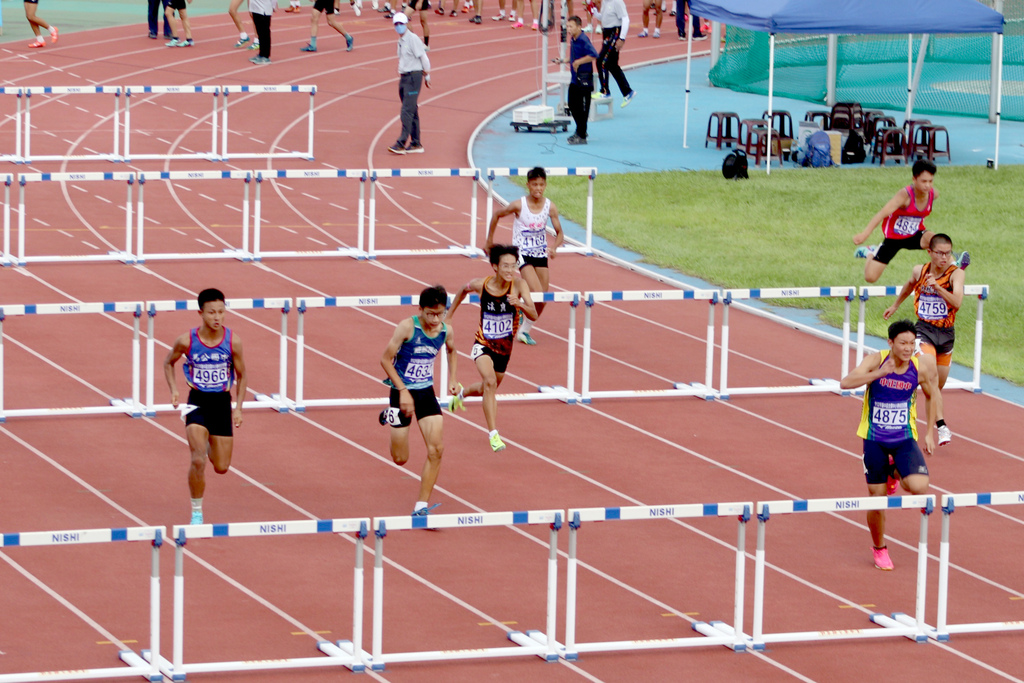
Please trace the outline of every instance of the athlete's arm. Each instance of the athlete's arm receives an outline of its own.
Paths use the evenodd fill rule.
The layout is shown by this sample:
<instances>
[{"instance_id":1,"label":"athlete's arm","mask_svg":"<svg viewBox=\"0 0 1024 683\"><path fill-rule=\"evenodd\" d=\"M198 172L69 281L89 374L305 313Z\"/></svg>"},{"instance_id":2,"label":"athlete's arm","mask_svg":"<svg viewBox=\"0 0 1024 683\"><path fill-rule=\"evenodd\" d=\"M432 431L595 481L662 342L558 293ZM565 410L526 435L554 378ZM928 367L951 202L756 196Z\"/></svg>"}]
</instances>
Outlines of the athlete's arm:
<instances>
[{"instance_id":1,"label":"athlete's arm","mask_svg":"<svg viewBox=\"0 0 1024 683\"><path fill-rule=\"evenodd\" d=\"M905 299L906 300L911 294L920 276L923 265L916 265L913 270L911 278L905 283L895 302L883 312L883 318L887 320L893 315Z\"/></svg>"},{"instance_id":2,"label":"athlete's arm","mask_svg":"<svg viewBox=\"0 0 1024 683\"><path fill-rule=\"evenodd\" d=\"M897 210L908 206L910 201L910 197L904 189L900 189L869 222L864 230L853 237L854 244L859 245L863 243L867 240L878 225L888 216Z\"/></svg>"},{"instance_id":3,"label":"athlete's arm","mask_svg":"<svg viewBox=\"0 0 1024 683\"><path fill-rule=\"evenodd\" d=\"M173 407L177 408L179 404L179 395L174 374L174 364L187 352L189 345L189 332L176 339L171 349L165 358L164 365L164 373L171 395L171 402Z\"/></svg>"},{"instance_id":4,"label":"athlete's arm","mask_svg":"<svg viewBox=\"0 0 1024 683\"><path fill-rule=\"evenodd\" d=\"M561 247L564 241L564 234L561 227L559 214L553 201L549 208L549 216L555 233L555 237L553 243L548 249L548 259L554 259L558 248Z\"/></svg>"},{"instance_id":5,"label":"athlete's arm","mask_svg":"<svg viewBox=\"0 0 1024 683\"><path fill-rule=\"evenodd\" d=\"M444 320L449 321L453 318L456 310L466 296L473 292L480 294L482 290L484 280L481 277L470 281L462 288L456 296L451 306L448 310Z\"/></svg>"},{"instance_id":6,"label":"athlete's arm","mask_svg":"<svg viewBox=\"0 0 1024 683\"><path fill-rule=\"evenodd\" d=\"M933 432L938 415L942 410L942 397L938 383L938 376L935 358L929 355L923 354L919 359L919 384L927 399L927 424L924 442L924 451L926 455L931 455L934 451L935 445Z\"/></svg>"},{"instance_id":7,"label":"athlete's arm","mask_svg":"<svg viewBox=\"0 0 1024 683\"><path fill-rule=\"evenodd\" d=\"M381 365L392 384L400 393L400 409L405 415L412 416L414 409L414 403L411 395L394 366L394 360L401 345L412 337L414 330L411 318L406 318L397 325L381 359Z\"/></svg>"},{"instance_id":8,"label":"athlete's arm","mask_svg":"<svg viewBox=\"0 0 1024 683\"><path fill-rule=\"evenodd\" d=\"M493 246L493 236L500 219L511 214L518 216L521 210L521 200L515 200L498 210L492 217L489 225L484 247L485 254L489 255L490 248Z\"/></svg>"},{"instance_id":9,"label":"athlete's arm","mask_svg":"<svg viewBox=\"0 0 1024 683\"><path fill-rule=\"evenodd\" d=\"M516 278L515 283L515 294L510 295L511 302L516 308L520 309L529 320L536 321L539 316L534 303L532 299L529 286L525 280L521 278Z\"/></svg>"},{"instance_id":10,"label":"athlete's arm","mask_svg":"<svg viewBox=\"0 0 1024 683\"><path fill-rule=\"evenodd\" d=\"M232 333L232 361L235 373L236 381L236 405L232 412L232 418L235 427L240 427L243 421L242 412L247 389L247 374L244 361L241 340L236 334Z\"/></svg>"},{"instance_id":11,"label":"athlete's arm","mask_svg":"<svg viewBox=\"0 0 1024 683\"><path fill-rule=\"evenodd\" d=\"M877 379L886 375L896 369L891 352L880 367L881 356L880 352L874 352L866 357L857 367L840 381L840 388L845 389L854 389L868 384Z\"/></svg>"},{"instance_id":12,"label":"athlete's arm","mask_svg":"<svg viewBox=\"0 0 1024 683\"><path fill-rule=\"evenodd\" d=\"M929 274L928 284L932 285L938 295L941 296L946 303L948 308L958 312L962 304L964 292L965 274L963 270L957 268L951 276L950 280L953 286L953 291L951 292L942 287L934 286L935 282L934 277Z\"/></svg>"},{"instance_id":13,"label":"athlete's arm","mask_svg":"<svg viewBox=\"0 0 1024 683\"><path fill-rule=\"evenodd\" d=\"M457 365L457 353L454 338L454 330L449 323L446 338L446 347L449 375L448 384L451 395L458 395L459 387L457 380L456 363Z\"/></svg>"}]
</instances>

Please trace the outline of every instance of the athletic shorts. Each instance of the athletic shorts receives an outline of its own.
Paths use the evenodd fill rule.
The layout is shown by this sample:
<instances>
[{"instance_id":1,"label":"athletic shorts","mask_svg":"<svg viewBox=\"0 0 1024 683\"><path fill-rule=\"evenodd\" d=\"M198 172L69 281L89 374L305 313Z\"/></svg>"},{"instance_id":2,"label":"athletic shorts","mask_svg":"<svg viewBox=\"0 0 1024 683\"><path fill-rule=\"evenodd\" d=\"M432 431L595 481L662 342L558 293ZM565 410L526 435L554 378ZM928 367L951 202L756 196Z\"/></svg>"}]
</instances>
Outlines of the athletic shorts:
<instances>
[{"instance_id":1,"label":"athletic shorts","mask_svg":"<svg viewBox=\"0 0 1024 683\"><path fill-rule=\"evenodd\" d=\"M189 391L188 404L198 406L184 417L186 426L196 424L206 428L210 436L216 436L233 437L233 429L231 399L230 392L204 392L194 388Z\"/></svg>"},{"instance_id":2,"label":"athletic shorts","mask_svg":"<svg viewBox=\"0 0 1024 683\"><path fill-rule=\"evenodd\" d=\"M434 393L433 386L417 389L408 389L414 401L414 413L417 420L421 420L427 417L442 414L440 405ZM413 419L400 411L400 391L392 387L390 394L390 410L386 418L387 423L394 427L409 427Z\"/></svg>"},{"instance_id":3,"label":"athletic shorts","mask_svg":"<svg viewBox=\"0 0 1024 683\"><path fill-rule=\"evenodd\" d=\"M925 231L921 230L913 235L902 239L885 238L882 243L878 251L874 256L875 260L887 265L895 255L902 249L911 250L921 250L921 237Z\"/></svg>"},{"instance_id":4,"label":"athletic shorts","mask_svg":"<svg viewBox=\"0 0 1024 683\"><path fill-rule=\"evenodd\" d=\"M921 342L923 352L936 356L937 365L950 366L955 339L955 330L951 328L940 328L924 321L918 321L916 325L917 339Z\"/></svg>"},{"instance_id":5,"label":"athletic shorts","mask_svg":"<svg viewBox=\"0 0 1024 683\"><path fill-rule=\"evenodd\" d=\"M520 255L518 267L521 269L526 266L532 266L535 268L548 268L548 257L536 257Z\"/></svg>"},{"instance_id":6,"label":"athletic shorts","mask_svg":"<svg viewBox=\"0 0 1024 683\"><path fill-rule=\"evenodd\" d=\"M929 472L923 455L915 439L907 439L894 444L887 444L870 440L863 440L863 459L866 481L869 485L874 484L885 484L888 478L889 468L889 457L891 456L901 478L915 474L921 474L927 476Z\"/></svg>"},{"instance_id":7,"label":"athletic shorts","mask_svg":"<svg viewBox=\"0 0 1024 683\"><path fill-rule=\"evenodd\" d=\"M24 0L24 3L27 4L38 4L38 1L40 0Z\"/></svg>"},{"instance_id":8,"label":"athletic shorts","mask_svg":"<svg viewBox=\"0 0 1024 683\"><path fill-rule=\"evenodd\" d=\"M418 11L422 11L429 10L431 7L429 0L409 0L408 4L411 9Z\"/></svg>"},{"instance_id":9,"label":"athletic shorts","mask_svg":"<svg viewBox=\"0 0 1024 683\"><path fill-rule=\"evenodd\" d=\"M335 4L334 0L315 0L314 7L314 12L325 12L332 15L335 11Z\"/></svg>"},{"instance_id":10,"label":"athletic shorts","mask_svg":"<svg viewBox=\"0 0 1024 683\"><path fill-rule=\"evenodd\" d=\"M180 10L186 10L187 8L186 0L170 0L165 4L174 10L182 11Z\"/></svg>"},{"instance_id":11,"label":"athletic shorts","mask_svg":"<svg viewBox=\"0 0 1024 683\"><path fill-rule=\"evenodd\" d=\"M506 355L498 353L480 343L474 343L470 356L474 363L478 357L484 355L492 359L493 365L495 372L500 374L506 372L510 358L510 354Z\"/></svg>"}]
</instances>

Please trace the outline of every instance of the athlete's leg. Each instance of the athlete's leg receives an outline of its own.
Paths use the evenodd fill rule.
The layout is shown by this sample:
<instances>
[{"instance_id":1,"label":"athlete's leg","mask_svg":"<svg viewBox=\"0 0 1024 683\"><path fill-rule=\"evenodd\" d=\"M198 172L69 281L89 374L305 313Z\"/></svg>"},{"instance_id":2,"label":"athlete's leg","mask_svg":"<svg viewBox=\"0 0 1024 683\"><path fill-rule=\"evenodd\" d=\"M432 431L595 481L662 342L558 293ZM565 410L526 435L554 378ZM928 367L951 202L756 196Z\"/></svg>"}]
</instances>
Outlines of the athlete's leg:
<instances>
[{"instance_id":1,"label":"athlete's leg","mask_svg":"<svg viewBox=\"0 0 1024 683\"><path fill-rule=\"evenodd\" d=\"M478 389L472 393L467 389L466 395L481 395L485 420L489 431L496 431L496 392L499 381L494 369L493 360L485 354L481 354L475 362L482 379L481 383L474 385L471 389Z\"/></svg>"},{"instance_id":2,"label":"athlete's leg","mask_svg":"<svg viewBox=\"0 0 1024 683\"><path fill-rule=\"evenodd\" d=\"M37 16L37 9L38 5L35 3L24 2L24 7L27 20L36 36L40 35L40 28L48 30L50 29L50 25L41 18Z\"/></svg>"},{"instance_id":3,"label":"athlete's leg","mask_svg":"<svg viewBox=\"0 0 1024 683\"><path fill-rule=\"evenodd\" d=\"M321 12L314 10L311 13L311 38L315 40L318 35L318 30ZM328 15L328 24L331 20L330 15ZM311 40L311 44L315 46L315 45Z\"/></svg>"},{"instance_id":4,"label":"athlete's leg","mask_svg":"<svg viewBox=\"0 0 1024 683\"><path fill-rule=\"evenodd\" d=\"M526 281L530 288L531 292L547 292L549 287L549 268L540 268L530 265L524 265L520 270L521 277ZM535 302L539 318L546 304L543 302Z\"/></svg>"},{"instance_id":5,"label":"athlete's leg","mask_svg":"<svg viewBox=\"0 0 1024 683\"><path fill-rule=\"evenodd\" d=\"M927 493L929 482L929 475L925 474L910 474L912 475L903 476L901 480L901 484L904 489L913 495L922 495Z\"/></svg>"},{"instance_id":6,"label":"athlete's leg","mask_svg":"<svg viewBox=\"0 0 1024 683\"><path fill-rule=\"evenodd\" d=\"M238 13L239 8L244 0L231 0L228 10L229 15L237 29L241 33L245 33L245 31L239 11Z\"/></svg>"},{"instance_id":7,"label":"athlete's leg","mask_svg":"<svg viewBox=\"0 0 1024 683\"><path fill-rule=\"evenodd\" d=\"M948 378L950 371L950 365L938 365L937 369L938 371L939 386L940 390L943 389L946 382Z\"/></svg>"},{"instance_id":8,"label":"athlete's leg","mask_svg":"<svg viewBox=\"0 0 1024 683\"><path fill-rule=\"evenodd\" d=\"M192 34L187 9L181 9L179 12L179 17L181 21L185 40L192 40Z\"/></svg>"},{"instance_id":9,"label":"athlete's leg","mask_svg":"<svg viewBox=\"0 0 1024 683\"><path fill-rule=\"evenodd\" d=\"M188 476L188 482L191 498L196 499L201 499L205 491L205 470L207 458L210 451L211 438L206 428L198 424L190 424L185 428L191 454L191 461Z\"/></svg>"},{"instance_id":10,"label":"athlete's leg","mask_svg":"<svg viewBox=\"0 0 1024 683\"><path fill-rule=\"evenodd\" d=\"M879 261L874 258L869 254L865 268L865 282L872 283L876 282L884 271L887 264Z\"/></svg>"},{"instance_id":11,"label":"athlete's leg","mask_svg":"<svg viewBox=\"0 0 1024 683\"><path fill-rule=\"evenodd\" d=\"M400 466L404 466L407 462L409 458L409 435L410 427L396 427L392 426L390 429L390 453L394 462Z\"/></svg>"},{"instance_id":12,"label":"athlete's leg","mask_svg":"<svg viewBox=\"0 0 1024 683\"><path fill-rule=\"evenodd\" d=\"M172 38L178 33L174 28L175 23L174 19L175 15L174 14L175 10L168 4L165 8L165 25L170 26Z\"/></svg>"},{"instance_id":13,"label":"athlete's leg","mask_svg":"<svg viewBox=\"0 0 1024 683\"><path fill-rule=\"evenodd\" d=\"M922 233L921 237L920 242L921 249L926 250L930 248L930 244L931 240L934 235L933 231L927 230Z\"/></svg>"},{"instance_id":14,"label":"athlete's leg","mask_svg":"<svg viewBox=\"0 0 1024 683\"><path fill-rule=\"evenodd\" d=\"M210 446L209 457L217 474L224 474L229 470L231 463L233 447L233 437L227 436L209 436Z\"/></svg>"},{"instance_id":15,"label":"athlete's leg","mask_svg":"<svg viewBox=\"0 0 1024 683\"><path fill-rule=\"evenodd\" d=\"M428 19L427 12L423 10L419 10L420 21L423 32L423 37L425 45L429 45L429 40L430 32L428 24ZM459 0L455 0L456 2Z\"/></svg>"},{"instance_id":16,"label":"athlete's leg","mask_svg":"<svg viewBox=\"0 0 1024 683\"><path fill-rule=\"evenodd\" d=\"M418 502L428 502L438 476L444 449L442 436L443 430L443 417L439 415L432 415L418 420L420 430L427 448L427 456L421 475L421 484L419 493Z\"/></svg>"},{"instance_id":17,"label":"athlete's leg","mask_svg":"<svg viewBox=\"0 0 1024 683\"><path fill-rule=\"evenodd\" d=\"M885 544L885 528L886 524L885 512L881 510L872 510L867 512L867 522L871 535L872 542L875 548L882 548ZM886 483L880 484L868 484L868 488L869 496L886 496Z\"/></svg>"},{"instance_id":18,"label":"athlete's leg","mask_svg":"<svg viewBox=\"0 0 1024 683\"><path fill-rule=\"evenodd\" d=\"M326 16L328 25L336 31L341 34L346 36L348 35L341 20L336 17L340 15L335 15L331 13L327 13Z\"/></svg>"}]
</instances>

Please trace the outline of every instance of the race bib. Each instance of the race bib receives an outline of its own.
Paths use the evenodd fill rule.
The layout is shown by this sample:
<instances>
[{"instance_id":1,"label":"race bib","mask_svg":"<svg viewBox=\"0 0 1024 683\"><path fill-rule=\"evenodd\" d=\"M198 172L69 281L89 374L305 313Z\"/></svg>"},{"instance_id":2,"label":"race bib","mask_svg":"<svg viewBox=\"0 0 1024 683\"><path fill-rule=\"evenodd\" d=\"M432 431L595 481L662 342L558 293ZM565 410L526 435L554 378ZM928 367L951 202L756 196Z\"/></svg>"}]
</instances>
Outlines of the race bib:
<instances>
[{"instance_id":1,"label":"race bib","mask_svg":"<svg viewBox=\"0 0 1024 683\"><path fill-rule=\"evenodd\" d=\"M922 217L910 216L900 216L895 221L893 225L893 231L895 235L905 237L911 236L917 233L923 220Z\"/></svg>"},{"instance_id":2,"label":"race bib","mask_svg":"<svg viewBox=\"0 0 1024 683\"><path fill-rule=\"evenodd\" d=\"M229 381L229 368L227 364L221 364L217 365L206 365L193 368L193 381L197 384L208 386L222 385Z\"/></svg>"},{"instance_id":3,"label":"race bib","mask_svg":"<svg viewBox=\"0 0 1024 683\"><path fill-rule=\"evenodd\" d=\"M922 295L919 299L917 312L919 319L927 321L940 321L945 319L948 315L948 308L945 300L938 296L930 295Z\"/></svg>"},{"instance_id":4,"label":"race bib","mask_svg":"<svg viewBox=\"0 0 1024 683\"><path fill-rule=\"evenodd\" d=\"M874 426L878 428L890 430L898 429L906 427L909 423L909 408L907 402L876 402L872 408L871 419Z\"/></svg>"},{"instance_id":5,"label":"race bib","mask_svg":"<svg viewBox=\"0 0 1024 683\"><path fill-rule=\"evenodd\" d=\"M432 380L434 359L423 359L416 358L411 359L405 370L404 375L406 379L414 383Z\"/></svg>"},{"instance_id":6,"label":"race bib","mask_svg":"<svg viewBox=\"0 0 1024 683\"><path fill-rule=\"evenodd\" d=\"M485 313L483 316L481 325L484 338L489 339L496 339L508 337L512 335L513 320L512 315L506 314L507 315L496 316Z\"/></svg>"},{"instance_id":7,"label":"race bib","mask_svg":"<svg viewBox=\"0 0 1024 683\"><path fill-rule=\"evenodd\" d=\"M524 232L521 237L521 247L528 250L545 249L547 245L546 240L546 232L542 231L537 232Z\"/></svg>"}]
</instances>

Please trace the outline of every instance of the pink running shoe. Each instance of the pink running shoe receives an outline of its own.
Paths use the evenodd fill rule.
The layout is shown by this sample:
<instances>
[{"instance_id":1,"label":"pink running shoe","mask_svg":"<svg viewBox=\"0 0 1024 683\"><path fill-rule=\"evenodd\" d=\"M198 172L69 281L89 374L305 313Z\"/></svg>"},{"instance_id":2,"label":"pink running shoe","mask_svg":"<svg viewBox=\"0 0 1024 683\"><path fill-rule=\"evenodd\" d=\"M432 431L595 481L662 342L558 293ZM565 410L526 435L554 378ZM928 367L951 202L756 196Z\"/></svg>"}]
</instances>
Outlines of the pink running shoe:
<instances>
[{"instance_id":1,"label":"pink running shoe","mask_svg":"<svg viewBox=\"0 0 1024 683\"><path fill-rule=\"evenodd\" d=\"M511 28L516 29L523 28L524 24L521 20L517 20L513 24Z\"/></svg>"},{"instance_id":2,"label":"pink running shoe","mask_svg":"<svg viewBox=\"0 0 1024 683\"><path fill-rule=\"evenodd\" d=\"M40 40L38 41L34 41L28 44L28 48L42 48L46 47L45 41Z\"/></svg>"},{"instance_id":3,"label":"pink running shoe","mask_svg":"<svg viewBox=\"0 0 1024 683\"><path fill-rule=\"evenodd\" d=\"M887 546L880 548L873 548L873 555L875 567L884 571L890 571L894 570L894 564L888 555Z\"/></svg>"},{"instance_id":4,"label":"pink running shoe","mask_svg":"<svg viewBox=\"0 0 1024 683\"><path fill-rule=\"evenodd\" d=\"M54 43L58 42L58 38L59 32L57 26L51 26L50 29L51 38L51 42Z\"/></svg>"}]
</instances>

